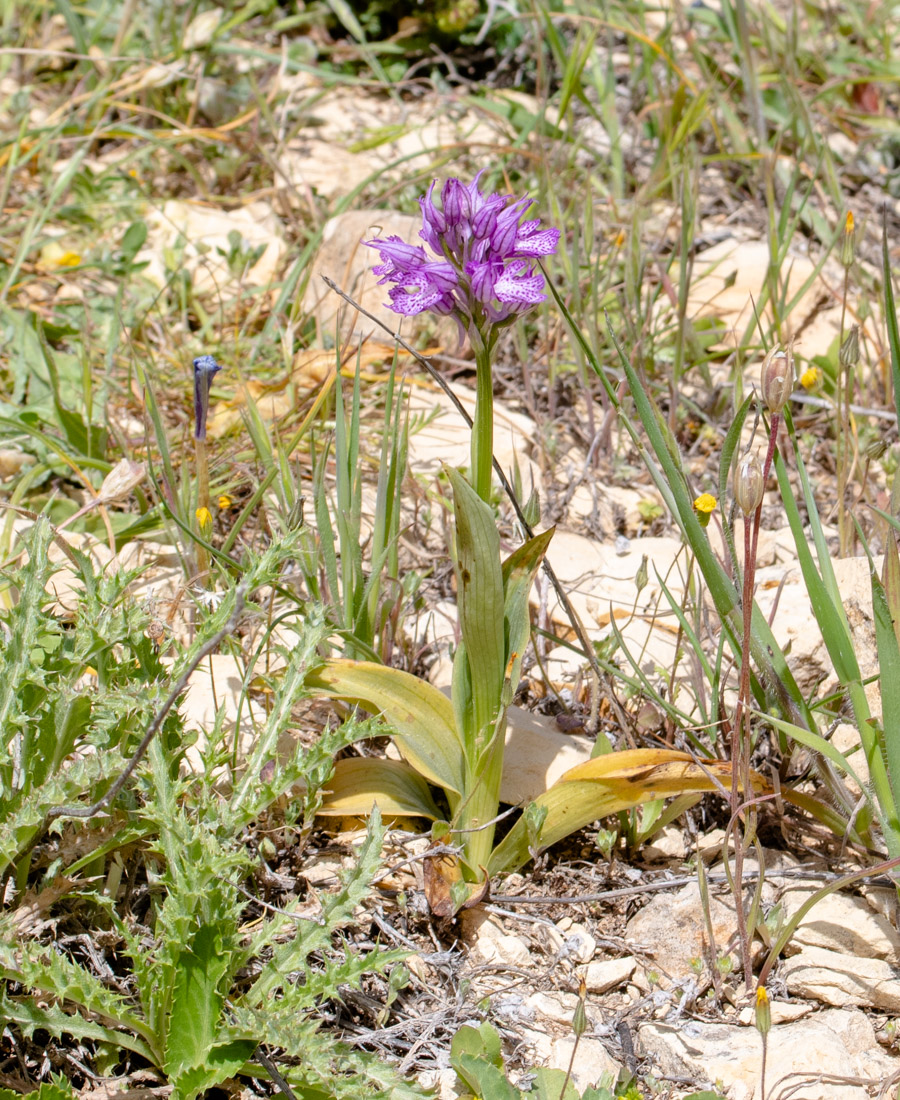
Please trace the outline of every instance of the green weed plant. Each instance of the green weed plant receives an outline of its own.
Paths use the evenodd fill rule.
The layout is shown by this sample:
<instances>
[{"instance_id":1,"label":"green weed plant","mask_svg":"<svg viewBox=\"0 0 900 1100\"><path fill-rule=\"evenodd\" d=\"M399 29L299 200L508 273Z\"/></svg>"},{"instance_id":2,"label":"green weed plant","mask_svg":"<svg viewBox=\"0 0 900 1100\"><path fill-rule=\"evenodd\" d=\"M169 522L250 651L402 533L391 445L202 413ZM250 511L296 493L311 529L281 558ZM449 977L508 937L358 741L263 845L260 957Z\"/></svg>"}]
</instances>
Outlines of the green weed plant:
<instances>
[{"instance_id":1,"label":"green weed plant","mask_svg":"<svg viewBox=\"0 0 900 1100\"><path fill-rule=\"evenodd\" d=\"M128 987L58 947L17 933L13 910L2 917L0 1014L24 1035L66 1036L91 1043L110 1070L133 1056L154 1067L180 1100L190 1100L238 1076L267 1076L255 1055L259 1048L281 1051L282 1074L304 1097L403 1097L409 1091L379 1061L319 1033L320 1005L371 975L396 972L403 955L388 951L356 951L342 936L379 865L383 831L376 811L354 865L336 893L321 897L320 912L312 916L269 908L251 929L245 928L255 859L247 843L248 829L271 815L299 842L308 834L338 752L356 738L373 736L372 723L346 724L306 748L298 739L286 756L283 748L308 669L331 630L322 614L306 612L295 647L277 652L283 666L251 752L228 780L230 751L224 741L223 710L207 735L197 776L181 766L190 741L177 710L170 710L128 785L99 815L79 819L80 810L117 779L181 668L190 668L230 622L246 589L250 614L261 612L252 595L278 581L301 541L296 532L246 564L240 589L234 582L169 673L147 631L148 619L125 595L136 574L99 577L85 555L69 550L83 583L70 629L48 611L48 584L56 567L47 561L53 528L40 517L27 537L28 561L5 577L17 598L6 616L2 660L0 847L4 877L16 876L21 896L29 880L52 890L56 884L117 939L116 952L128 971ZM117 904L122 848L134 845L152 891L149 910L139 923ZM55 847L47 828L66 832L69 857L46 858Z\"/></svg>"}]
</instances>

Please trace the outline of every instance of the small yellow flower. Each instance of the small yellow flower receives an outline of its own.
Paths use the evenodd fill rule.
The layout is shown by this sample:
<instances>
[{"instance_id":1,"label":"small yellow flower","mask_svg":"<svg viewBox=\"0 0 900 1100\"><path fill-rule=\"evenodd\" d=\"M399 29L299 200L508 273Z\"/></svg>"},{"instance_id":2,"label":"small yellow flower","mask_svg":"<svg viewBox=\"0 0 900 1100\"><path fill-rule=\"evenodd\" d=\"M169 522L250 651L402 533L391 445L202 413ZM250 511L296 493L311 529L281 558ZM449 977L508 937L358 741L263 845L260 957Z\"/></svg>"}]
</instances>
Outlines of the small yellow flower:
<instances>
[{"instance_id":1,"label":"small yellow flower","mask_svg":"<svg viewBox=\"0 0 900 1100\"><path fill-rule=\"evenodd\" d=\"M717 501L715 497L708 493L703 493L694 500L693 506L702 527L707 527L710 517L717 507Z\"/></svg>"},{"instance_id":2,"label":"small yellow flower","mask_svg":"<svg viewBox=\"0 0 900 1100\"><path fill-rule=\"evenodd\" d=\"M66 247L58 240L53 240L46 243L41 251L37 267L46 272L51 272L61 268L69 268L78 266L82 261L82 256L74 250Z\"/></svg>"},{"instance_id":3,"label":"small yellow flower","mask_svg":"<svg viewBox=\"0 0 900 1100\"><path fill-rule=\"evenodd\" d=\"M208 508L204 507L196 508L195 516L197 520L201 533L210 530L213 522L211 513Z\"/></svg>"},{"instance_id":4,"label":"small yellow flower","mask_svg":"<svg viewBox=\"0 0 900 1100\"><path fill-rule=\"evenodd\" d=\"M768 996L765 986L761 985L757 987L756 996L756 1026L761 1035L765 1038L771 1027L771 1011Z\"/></svg>"},{"instance_id":5,"label":"small yellow flower","mask_svg":"<svg viewBox=\"0 0 900 1100\"><path fill-rule=\"evenodd\" d=\"M226 494L221 494L218 498L217 503L219 510L226 510L232 506L233 502L232 498Z\"/></svg>"},{"instance_id":6,"label":"small yellow flower","mask_svg":"<svg viewBox=\"0 0 900 1100\"><path fill-rule=\"evenodd\" d=\"M852 234L854 230L854 216L851 210L847 212L845 224L845 232L848 236Z\"/></svg>"},{"instance_id":7,"label":"small yellow flower","mask_svg":"<svg viewBox=\"0 0 900 1100\"><path fill-rule=\"evenodd\" d=\"M818 389L822 381L822 372L817 366L809 366L801 375L799 379L800 384L806 391L811 392Z\"/></svg>"}]
</instances>

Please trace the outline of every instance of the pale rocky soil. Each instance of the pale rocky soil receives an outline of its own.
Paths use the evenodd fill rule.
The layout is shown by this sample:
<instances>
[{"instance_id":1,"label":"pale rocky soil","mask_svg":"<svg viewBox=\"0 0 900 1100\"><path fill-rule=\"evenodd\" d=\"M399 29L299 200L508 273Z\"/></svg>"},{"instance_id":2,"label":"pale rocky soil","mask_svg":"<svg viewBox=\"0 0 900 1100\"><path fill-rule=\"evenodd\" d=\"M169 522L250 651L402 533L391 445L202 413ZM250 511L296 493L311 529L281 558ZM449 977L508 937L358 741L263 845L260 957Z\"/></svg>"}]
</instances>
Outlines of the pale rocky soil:
<instances>
[{"instance_id":1,"label":"pale rocky soil","mask_svg":"<svg viewBox=\"0 0 900 1100\"><path fill-rule=\"evenodd\" d=\"M538 867L495 885L495 900L452 925L435 926L426 915L414 867L386 879L367 916L385 941L413 949L412 983L382 1028L363 1004L334 1021L350 1039L384 1050L449 1099L455 1091L448 1060L449 1039L459 1024L486 1016L502 1030L514 1074L540 1063L568 1068L573 1042L571 1023L580 975L586 980L588 1028L575 1057L573 1079L582 1087L624 1067L676 1097L703 1086L721 1087L732 1100L760 1097L761 1043L734 971L716 962L734 953L733 903L722 881L722 809L697 811L665 830L641 851L606 862L587 833L543 857ZM900 1012L900 942L895 895L875 884L824 900L807 916L771 981L774 1026L769 1041L767 1092L770 1097L840 1100L895 1094L900 1065L893 1029ZM656 493L640 476L622 484L588 465L585 450L572 439L550 465L543 452L542 429L519 401L498 401L496 451L507 470L517 461L525 479L539 487L559 527L548 555L594 639L606 636L611 616L650 672L675 666L676 636L655 577L662 576L677 599L684 584L685 553L664 519L644 519ZM278 193L236 210L213 209L208 203L172 199L148 217L147 272L152 279L163 249L186 237L188 273L224 296L240 289L216 256L233 230L264 250L240 287L264 287L284 269L285 226L310 189L334 200L379 172L399 180L398 156L456 142L491 148L506 137L502 124L460 101L451 112L442 97L415 102L416 127L377 150L351 151L360 133L408 123L404 104L343 89L316 98L314 135L278 150ZM702 225L711 244L698 253L690 315L718 317L732 335L744 332L768 262L760 225L714 212ZM775 520L762 536L759 599L803 683L813 685L831 675L774 493L764 508ZM419 220L400 213L353 209L329 222L315 265L395 330L398 318L383 310L370 268L378 259L358 242L374 233L415 239ZM513 804L534 795L567 768L589 757L592 740L581 726L563 733L555 717L516 710L512 718L504 796ZM842 864L838 845L794 820L771 828L766 838L765 909L791 912ZM442 462L466 462L469 432L431 383L412 382L412 408L441 414L411 439L410 468L427 492ZM829 263L795 311L804 359L827 351L839 330L838 271ZM202 730L223 700L233 722L243 673L229 657L214 658L215 695L206 669L195 677L184 710ZM837 563L839 582L855 627L864 675L875 669L867 561L859 556ZM299 355L283 387L256 393L263 416L280 416L323 379L331 352ZM410 627L418 644L432 646L431 679L446 686L454 634L453 602L446 598ZM545 654L553 687L584 713L590 687L581 662L561 647ZM302 874L312 888L327 889L353 841L353 834L338 834ZM146 545L128 552L157 563L148 577L157 598L181 578L168 549ZM339 302L314 276L305 299L326 334L334 329ZM711 937L701 903L694 861L699 853L709 872ZM212 437L235 423L241 393L214 412ZM421 839L397 834L388 853L389 862L421 849ZM792 279L799 287L814 264L801 250L792 256ZM650 581L636 600L634 578L646 554ZM346 314L343 331L371 332L372 322ZM440 331L425 335L452 359L457 351ZM253 704L242 709L242 737L253 738ZM686 694L692 690L692 669L683 661L676 674ZM298 99L317 91L304 76L291 91ZM616 735L615 721L603 710L599 736ZM852 726L834 733L844 752L852 746ZM565 623L550 597L543 610L550 622ZM419 533L430 549L440 548L440 531ZM713 467L699 454L694 472L700 481ZM655 223L665 227L674 213L660 204ZM874 314L865 322L873 341L882 324ZM871 224L860 255L875 248ZM397 907L397 890L407 893L407 909ZM215 112L215 88L210 88L207 112ZM65 575L59 576L59 599L65 603ZM535 680L527 702L534 704L540 691Z\"/></svg>"}]
</instances>

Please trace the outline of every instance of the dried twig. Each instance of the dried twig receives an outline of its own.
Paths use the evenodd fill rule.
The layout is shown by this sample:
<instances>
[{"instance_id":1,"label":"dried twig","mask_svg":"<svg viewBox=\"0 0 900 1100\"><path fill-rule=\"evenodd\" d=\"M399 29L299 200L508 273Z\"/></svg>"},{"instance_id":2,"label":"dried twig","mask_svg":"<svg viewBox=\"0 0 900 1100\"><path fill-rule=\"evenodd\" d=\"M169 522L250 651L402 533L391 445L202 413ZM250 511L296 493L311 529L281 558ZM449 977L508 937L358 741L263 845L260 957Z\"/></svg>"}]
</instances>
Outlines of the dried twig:
<instances>
[{"instance_id":1,"label":"dried twig","mask_svg":"<svg viewBox=\"0 0 900 1100\"><path fill-rule=\"evenodd\" d=\"M188 665L151 721L138 748L116 780L105 794L90 806L66 805L51 808L47 814L47 821L60 817L89 818L104 810L121 791L141 761L168 714L183 692L190 677L205 658L217 648L224 638L234 631L243 611L246 586L242 584L236 589L234 610L224 626L208 641L202 646Z\"/></svg>"}]
</instances>

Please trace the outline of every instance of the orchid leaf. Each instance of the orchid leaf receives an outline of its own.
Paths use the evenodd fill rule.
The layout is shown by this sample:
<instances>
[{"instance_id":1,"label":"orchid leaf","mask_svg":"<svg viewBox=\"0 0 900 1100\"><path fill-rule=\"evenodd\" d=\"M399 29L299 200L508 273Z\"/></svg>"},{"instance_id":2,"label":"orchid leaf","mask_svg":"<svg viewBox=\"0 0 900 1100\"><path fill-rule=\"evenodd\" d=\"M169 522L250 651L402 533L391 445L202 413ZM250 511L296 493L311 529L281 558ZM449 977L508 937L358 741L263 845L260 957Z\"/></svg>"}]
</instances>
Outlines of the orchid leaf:
<instances>
[{"instance_id":1,"label":"orchid leaf","mask_svg":"<svg viewBox=\"0 0 900 1100\"><path fill-rule=\"evenodd\" d=\"M535 536L516 549L503 563L502 572L505 597L505 678L510 681L514 690L518 682L524 652L530 636L529 596L534 577L542 561L555 529L551 528Z\"/></svg>"},{"instance_id":2,"label":"orchid leaf","mask_svg":"<svg viewBox=\"0 0 900 1100\"><path fill-rule=\"evenodd\" d=\"M570 769L550 789L535 800L535 804L547 811L540 833L540 848L545 849L575 831L600 818L639 806L649 801L684 794L731 790L731 763L715 760L697 761L688 754L665 749L635 749L600 756ZM488 869L491 874L518 869L532 857L525 821L521 817L493 853ZM765 788L765 781L754 772L754 787Z\"/></svg>"},{"instance_id":3,"label":"orchid leaf","mask_svg":"<svg viewBox=\"0 0 900 1100\"><path fill-rule=\"evenodd\" d=\"M358 704L375 713L380 713L392 729L395 742L407 762L428 781L458 796L463 791L464 773L462 745L455 724L452 704L436 687L406 672L370 662L333 660L306 675L306 687ZM451 797L451 810L455 801Z\"/></svg>"},{"instance_id":4,"label":"orchid leaf","mask_svg":"<svg viewBox=\"0 0 900 1100\"><path fill-rule=\"evenodd\" d=\"M438 820L441 815L434 803L428 786L416 770L403 761L374 758L346 758L336 762L334 774L328 784L318 813L327 816L361 816L370 814L373 804L377 805L383 818L400 815L424 817L432 821Z\"/></svg>"},{"instance_id":5,"label":"orchid leaf","mask_svg":"<svg viewBox=\"0 0 900 1100\"><path fill-rule=\"evenodd\" d=\"M504 590L500 559L500 540L494 513L458 471L448 467L447 472L454 494L456 526L456 555L457 593L460 627L469 664L473 712L473 733L476 739L493 723L499 711L505 671Z\"/></svg>"}]
</instances>

